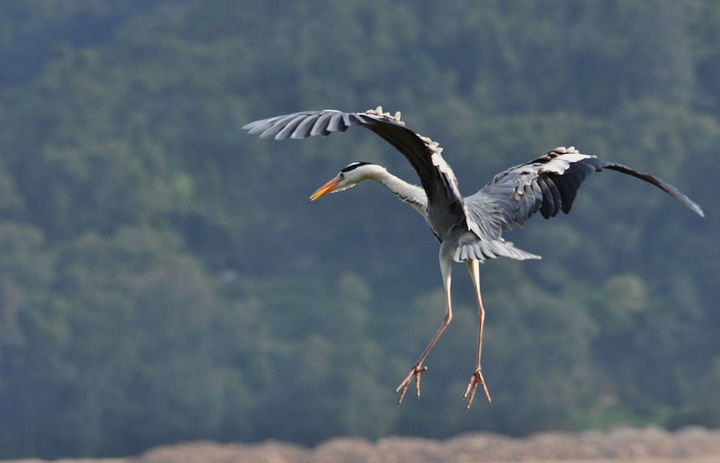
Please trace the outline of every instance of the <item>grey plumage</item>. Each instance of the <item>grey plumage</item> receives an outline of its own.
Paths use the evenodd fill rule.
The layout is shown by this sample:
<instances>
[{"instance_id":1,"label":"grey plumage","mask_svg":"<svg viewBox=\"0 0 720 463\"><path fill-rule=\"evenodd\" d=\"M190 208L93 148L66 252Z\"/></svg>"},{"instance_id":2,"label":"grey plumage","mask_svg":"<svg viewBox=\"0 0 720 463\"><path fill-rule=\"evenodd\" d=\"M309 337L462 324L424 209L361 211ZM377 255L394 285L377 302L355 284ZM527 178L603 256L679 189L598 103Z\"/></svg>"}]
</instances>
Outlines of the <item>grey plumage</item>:
<instances>
[{"instance_id":1,"label":"grey plumage","mask_svg":"<svg viewBox=\"0 0 720 463\"><path fill-rule=\"evenodd\" d=\"M669 184L649 174L637 171L622 164L602 160L592 155L582 154L573 147L558 147L532 161L508 169L495 175L489 182L473 195L462 197L454 173L442 156L442 149L437 143L410 130L400 118L400 114L390 115L379 108L365 112L350 113L333 110L305 111L251 122L243 127L251 134L281 140L289 138L298 139L346 131L349 127L362 126L381 137L403 154L419 176L422 188L408 183L376 165L368 163L352 163L310 197L314 200L325 194L350 188L360 181L370 179L381 183L422 215L441 244L440 263L446 299L446 311L443 322L408 375L396 390L400 395L398 403L402 401L411 381L415 378L418 397L420 376L425 370L423 362L452 317L450 297L451 267L452 260L466 263L475 287L478 305L479 323L477 358L475 369L466 389L467 408L472 402L476 388L479 384L490 399L480 368L480 359L484 313L479 286L478 263L498 257L506 257L519 260L540 258L503 240L502 233L516 225L523 226L530 217L538 212L546 219L570 211L580 185L589 174L605 169L613 170L641 179L661 189L701 216L705 216L700 206Z\"/></svg>"}]
</instances>

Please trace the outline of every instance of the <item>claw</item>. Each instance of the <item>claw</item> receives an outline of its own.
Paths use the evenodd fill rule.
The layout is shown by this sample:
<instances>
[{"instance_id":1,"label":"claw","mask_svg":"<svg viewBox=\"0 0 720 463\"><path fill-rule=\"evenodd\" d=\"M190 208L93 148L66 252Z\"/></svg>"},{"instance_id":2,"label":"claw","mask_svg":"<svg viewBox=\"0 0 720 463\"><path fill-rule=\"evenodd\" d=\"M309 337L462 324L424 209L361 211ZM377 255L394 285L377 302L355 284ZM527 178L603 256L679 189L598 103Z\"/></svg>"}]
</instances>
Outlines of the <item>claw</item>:
<instances>
[{"instance_id":1,"label":"claw","mask_svg":"<svg viewBox=\"0 0 720 463\"><path fill-rule=\"evenodd\" d=\"M491 402L491 398L483 376L481 370L478 369L474 372L469 381L463 396L464 399L468 399L466 406L466 410L469 409L473 401L474 397L478 384L481 385L488 402Z\"/></svg>"},{"instance_id":2,"label":"claw","mask_svg":"<svg viewBox=\"0 0 720 463\"><path fill-rule=\"evenodd\" d=\"M396 393L401 392L397 403L399 406L402 402L413 379L415 379L416 385L416 394L419 399L420 395L420 386L421 374L427 370L427 366L415 365L406 377L395 390Z\"/></svg>"}]
</instances>

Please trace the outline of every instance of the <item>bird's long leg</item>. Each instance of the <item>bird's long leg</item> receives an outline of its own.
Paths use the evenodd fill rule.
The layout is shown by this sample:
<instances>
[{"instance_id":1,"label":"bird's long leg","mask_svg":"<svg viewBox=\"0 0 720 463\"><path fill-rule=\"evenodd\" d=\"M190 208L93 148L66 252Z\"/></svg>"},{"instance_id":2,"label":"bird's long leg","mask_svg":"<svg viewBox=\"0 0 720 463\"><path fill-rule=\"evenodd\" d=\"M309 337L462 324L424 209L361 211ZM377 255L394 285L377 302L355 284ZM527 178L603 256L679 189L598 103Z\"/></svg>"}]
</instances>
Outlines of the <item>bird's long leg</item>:
<instances>
[{"instance_id":1,"label":"bird's long leg","mask_svg":"<svg viewBox=\"0 0 720 463\"><path fill-rule=\"evenodd\" d=\"M445 299L445 313L441 324L438 328L430 341L408 374L395 390L395 392L400 394L397 404L401 404L413 379L416 381L416 395L420 398L420 384L421 374L428 369L422 364L452 319L451 288L451 278L452 258L449 254L448 249L441 245L440 254L440 264L443 280Z\"/></svg>"},{"instance_id":2,"label":"bird's long leg","mask_svg":"<svg viewBox=\"0 0 720 463\"><path fill-rule=\"evenodd\" d=\"M469 409L473 401L477 386L480 385L482 388L488 401L492 401L481 370L481 359L482 341L485 313L482 300L479 283L479 261L475 260L471 260L466 263L474 285L478 306L478 312L479 326L478 331L477 354L475 368L466 388L463 398L468 398L466 409Z\"/></svg>"}]
</instances>

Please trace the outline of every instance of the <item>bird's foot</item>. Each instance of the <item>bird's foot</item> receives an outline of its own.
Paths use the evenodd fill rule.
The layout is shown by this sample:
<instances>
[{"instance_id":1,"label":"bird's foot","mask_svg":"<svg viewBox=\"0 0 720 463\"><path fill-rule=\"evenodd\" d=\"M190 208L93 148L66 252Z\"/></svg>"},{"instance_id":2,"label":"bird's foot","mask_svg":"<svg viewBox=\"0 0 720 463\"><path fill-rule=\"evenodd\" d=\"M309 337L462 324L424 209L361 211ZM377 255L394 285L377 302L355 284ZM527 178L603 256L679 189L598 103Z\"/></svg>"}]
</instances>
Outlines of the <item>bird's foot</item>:
<instances>
[{"instance_id":1,"label":"bird's foot","mask_svg":"<svg viewBox=\"0 0 720 463\"><path fill-rule=\"evenodd\" d=\"M397 404L400 405L402 402L411 383L413 379L415 379L416 385L416 393L417 397L420 397L420 384L421 374L427 370L427 367L420 364L416 364L411 370L404 380L400 384L395 390L395 392L400 394Z\"/></svg>"},{"instance_id":2,"label":"bird's foot","mask_svg":"<svg viewBox=\"0 0 720 463\"><path fill-rule=\"evenodd\" d=\"M466 406L466 410L469 409L473 401L476 390L478 385L481 385L482 388L488 401L491 402L491 398L487 387L484 378L480 369L476 369L472 375L469 381L463 396L464 399L468 399Z\"/></svg>"}]
</instances>

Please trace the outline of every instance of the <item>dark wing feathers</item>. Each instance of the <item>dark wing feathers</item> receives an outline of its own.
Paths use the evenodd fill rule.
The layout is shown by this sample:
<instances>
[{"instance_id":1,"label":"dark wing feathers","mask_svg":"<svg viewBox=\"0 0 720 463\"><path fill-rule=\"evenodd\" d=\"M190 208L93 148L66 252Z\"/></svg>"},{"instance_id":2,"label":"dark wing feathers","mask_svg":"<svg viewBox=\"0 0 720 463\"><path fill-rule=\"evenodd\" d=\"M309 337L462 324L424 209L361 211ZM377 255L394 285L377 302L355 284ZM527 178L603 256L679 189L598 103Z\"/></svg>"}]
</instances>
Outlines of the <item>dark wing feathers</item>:
<instances>
[{"instance_id":1,"label":"dark wing feathers","mask_svg":"<svg viewBox=\"0 0 720 463\"><path fill-rule=\"evenodd\" d=\"M458 221L465 221L462 198L457 188L457 182L452 170L440 155L441 149L437 144L407 128L398 115L384 114L379 106L377 109L359 113L350 113L333 110L305 111L251 122L243 127L251 134L258 135L262 138L272 138L280 141L288 138L299 139L316 136L324 136L337 132L343 132L353 126L362 126L370 130L382 138L405 156L417 173L428 198L428 204L438 210L447 212Z\"/></svg>"},{"instance_id":2,"label":"dark wing feathers","mask_svg":"<svg viewBox=\"0 0 720 463\"><path fill-rule=\"evenodd\" d=\"M551 177L541 177L537 179L543 194L543 198L540 210L541 214L545 217L551 217L556 215L559 209L558 206L562 206L563 202L558 190L557 186Z\"/></svg>"},{"instance_id":3,"label":"dark wing feathers","mask_svg":"<svg viewBox=\"0 0 720 463\"><path fill-rule=\"evenodd\" d=\"M353 126L363 126L378 135L404 155L418 174L427 193L432 187L437 175L431 161L432 152L426 142L412 131L406 128L399 118L386 114L380 109L361 113L348 113L334 110L312 111L306 111L252 122L242 127L252 134L256 134L263 138L273 138L277 140L283 140L288 138L299 139L315 136L325 136L335 132L343 132Z\"/></svg>"},{"instance_id":4,"label":"dark wing feathers","mask_svg":"<svg viewBox=\"0 0 720 463\"><path fill-rule=\"evenodd\" d=\"M583 155L573 148L564 148L560 147L529 163L509 169L506 176L515 177L515 183L513 193L514 197L519 199L523 194L523 190L528 190L532 194L534 190L531 185L536 182L540 189L540 196L536 196L533 205L526 210L524 220L528 218L538 210L544 218L554 217L561 211L569 213L578 190L581 184L587 176L600 168L600 160L593 156Z\"/></svg>"},{"instance_id":5,"label":"dark wing feathers","mask_svg":"<svg viewBox=\"0 0 720 463\"><path fill-rule=\"evenodd\" d=\"M475 194L466 198L465 202L469 220L479 223L486 238L498 238L502 231L509 229L514 225L524 226L525 222L537 211L546 219L556 216L559 211L569 213L581 183L592 173L605 169L614 170L641 179L661 189L698 214L704 216L702 208L671 185L649 174L640 172L621 164L601 160L594 156L582 154L572 147L568 148L560 147L531 162L510 168L496 175L491 181Z\"/></svg>"},{"instance_id":6,"label":"dark wing feathers","mask_svg":"<svg viewBox=\"0 0 720 463\"><path fill-rule=\"evenodd\" d=\"M596 158L591 157L575 162L569 164L568 168L561 174L551 173L541 177L548 186L552 194L552 197L543 197L543 206L540 211L544 218L549 218L555 216L561 210L565 213L569 213L578 190L585 178L598 169L597 164L593 161L600 161Z\"/></svg>"},{"instance_id":7,"label":"dark wing feathers","mask_svg":"<svg viewBox=\"0 0 720 463\"><path fill-rule=\"evenodd\" d=\"M382 138L405 156L419 176L423 187L430 199L431 195L428 189L432 189L434 183L437 179L437 173L432 164L430 159L432 154L426 144L413 132L403 126L399 127L394 124L387 124L382 121L371 120L364 126Z\"/></svg>"},{"instance_id":8,"label":"dark wing feathers","mask_svg":"<svg viewBox=\"0 0 720 463\"><path fill-rule=\"evenodd\" d=\"M702 217L704 217L704 213L701 207L673 186L657 178L650 174L637 171L623 164L600 161L602 162L601 169L603 168L617 171L640 179L652 184L661 189L684 205L689 208Z\"/></svg>"},{"instance_id":9,"label":"dark wing feathers","mask_svg":"<svg viewBox=\"0 0 720 463\"><path fill-rule=\"evenodd\" d=\"M565 213L569 213L573 202L576 196L578 190L583 180L591 173L595 170L594 166L582 163L577 163L571 166L562 177L562 181L555 181L555 184L560 192L562 200L561 210Z\"/></svg>"}]
</instances>

